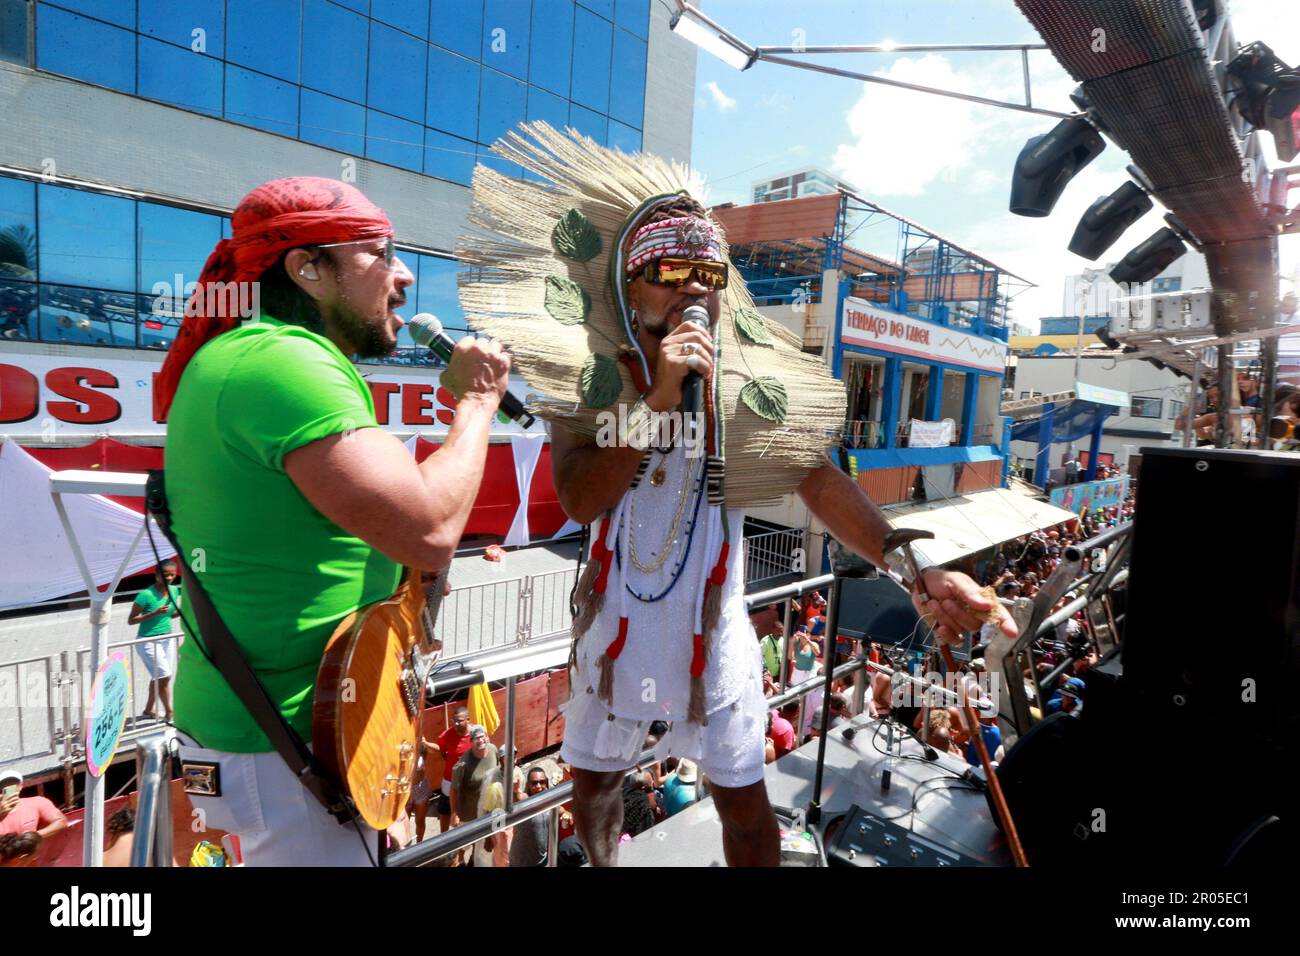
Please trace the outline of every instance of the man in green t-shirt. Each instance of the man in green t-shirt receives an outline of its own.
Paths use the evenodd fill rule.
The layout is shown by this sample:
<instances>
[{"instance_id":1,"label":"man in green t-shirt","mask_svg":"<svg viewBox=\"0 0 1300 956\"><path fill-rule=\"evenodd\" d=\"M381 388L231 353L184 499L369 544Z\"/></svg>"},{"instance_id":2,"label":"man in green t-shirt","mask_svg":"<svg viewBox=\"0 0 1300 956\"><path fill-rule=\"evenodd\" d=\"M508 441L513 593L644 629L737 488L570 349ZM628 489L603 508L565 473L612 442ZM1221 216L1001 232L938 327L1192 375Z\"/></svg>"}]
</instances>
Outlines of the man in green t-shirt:
<instances>
[{"instance_id":1,"label":"man in green t-shirt","mask_svg":"<svg viewBox=\"0 0 1300 956\"><path fill-rule=\"evenodd\" d=\"M127 623L139 626L137 638L169 634L176 628L172 618L178 616L181 598L181 588L177 585L178 569L176 561L166 560L158 567L154 584L136 596ZM158 716L154 708L157 701L162 704L165 719L169 724L173 719L172 680L177 668L176 638L135 645L150 679L148 694L143 716L153 718Z\"/></svg>"},{"instance_id":2,"label":"man in green t-shirt","mask_svg":"<svg viewBox=\"0 0 1300 956\"><path fill-rule=\"evenodd\" d=\"M510 361L499 343L464 337L440 381L459 401L442 449L418 465L398 438L378 428L371 393L350 358L387 355L395 346L412 274L394 253L389 218L353 187L336 181L301 177L264 184L245 197L232 218L232 234L210 257L156 386L159 409L168 416L166 475L174 531L184 557L287 722L310 743L314 686L325 643L343 617L394 592L403 565L434 572L449 565L482 479L492 418L506 389ZM366 865L377 842L369 827L340 826L299 783L207 655L193 621L184 614L187 634L175 695L183 759L217 764L215 796L191 796L208 825L240 834L248 865ZM237 300L260 302L260 311L242 323L222 308ZM251 283L252 297L237 287Z\"/></svg>"}]
</instances>

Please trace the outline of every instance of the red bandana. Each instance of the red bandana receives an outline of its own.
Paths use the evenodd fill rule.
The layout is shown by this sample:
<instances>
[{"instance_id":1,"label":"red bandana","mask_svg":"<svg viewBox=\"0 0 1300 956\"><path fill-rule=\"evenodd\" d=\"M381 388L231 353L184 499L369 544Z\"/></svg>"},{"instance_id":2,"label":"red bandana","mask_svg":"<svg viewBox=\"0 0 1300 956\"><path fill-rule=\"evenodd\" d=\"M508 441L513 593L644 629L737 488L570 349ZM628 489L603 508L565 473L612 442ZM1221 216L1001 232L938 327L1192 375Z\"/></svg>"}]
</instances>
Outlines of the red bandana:
<instances>
[{"instance_id":1,"label":"red bandana","mask_svg":"<svg viewBox=\"0 0 1300 956\"><path fill-rule=\"evenodd\" d=\"M159 373L155 389L155 408L165 422L182 374L191 358L205 342L239 325L243 318L236 309L226 308L233 298L220 293L214 283L254 282L288 250L301 246L380 238L392 235L392 226L386 214L352 186L337 180L312 177L294 177L267 182L254 189L242 200L232 216L232 238L221 240L206 262L176 338ZM233 301L248 300L238 294Z\"/></svg>"}]
</instances>

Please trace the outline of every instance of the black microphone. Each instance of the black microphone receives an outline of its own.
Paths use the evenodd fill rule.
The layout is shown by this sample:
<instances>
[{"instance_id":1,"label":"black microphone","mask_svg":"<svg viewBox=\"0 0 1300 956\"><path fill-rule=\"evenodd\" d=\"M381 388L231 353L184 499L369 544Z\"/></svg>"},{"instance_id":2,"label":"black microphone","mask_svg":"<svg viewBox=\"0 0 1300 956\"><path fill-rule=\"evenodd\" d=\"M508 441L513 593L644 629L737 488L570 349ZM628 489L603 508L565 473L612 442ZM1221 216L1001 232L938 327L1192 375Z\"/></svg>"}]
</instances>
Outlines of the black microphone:
<instances>
[{"instance_id":1,"label":"black microphone","mask_svg":"<svg viewBox=\"0 0 1300 956\"><path fill-rule=\"evenodd\" d=\"M418 313L407 324L412 340L419 346L428 348L449 364L456 344L445 332L441 323L436 316L429 313ZM502 397L499 410L526 429L534 423L535 419L524 407L523 403L510 391Z\"/></svg>"},{"instance_id":2,"label":"black microphone","mask_svg":"<svg viewBox=\"0 0 1300 956\"><path fill-rule=\"evenodd\" d=\"M691 372L683 379L683 409L684 423L693 439L699 433L698 418L703 401L704 385L701 375L696 372ZM710 318L706 308L698 304L687 307L683 314L683 323L691 323L703 329L706 334L710 334Z\"/></svg>"}]
</instances>

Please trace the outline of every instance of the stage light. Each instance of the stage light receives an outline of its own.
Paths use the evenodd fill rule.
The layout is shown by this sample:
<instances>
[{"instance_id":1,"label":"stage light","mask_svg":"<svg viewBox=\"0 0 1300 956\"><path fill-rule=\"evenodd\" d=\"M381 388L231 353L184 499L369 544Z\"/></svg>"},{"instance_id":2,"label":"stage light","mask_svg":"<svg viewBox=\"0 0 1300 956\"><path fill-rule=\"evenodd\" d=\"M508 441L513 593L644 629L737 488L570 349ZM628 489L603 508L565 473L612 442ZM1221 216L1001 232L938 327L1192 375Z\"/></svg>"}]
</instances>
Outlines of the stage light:
<instances>
[{"instance_id":1,"label":"stage light","mask_svg":"<svg viewBox=\"0 0 1300 956\"><path fill-rule=\"evenodd\" d=\"M1141 283L1151 280L1186 251L1186 246L1170 228L1162 228L1132 250L1110 271L1110 278L1117 283Z\"/></svg>"},{"instance_id":2,"label":"stage light","mask_svg":"<svg viewBox=\"0 0 1300 956\"><path fill-rule=\"evenodd\" d=\"M1069 180L1105 149L1105 143L1094 126L1082 118L1075 117L1063 120L1049 132L1029 139L1019 154L1014 168L1009 209L1014 214L1030 217L1044 217L1049 215Z\"/></svg>"},{"instance_id":3,"label":"stage light","mask_svg":"<svg viewBox=\"0 0 1300 956\"><path fill-rule=\"evenodd\" d=\"M1241 84L1232 104L1247 121L1257 128L1266 130L1273 136L1278 157L1285 162L1292 161L1300 150L1300 76L1276 56L1266 44L1255 42L1243 47L1226 68L1226 72Z\"/></svg>"},{"instance_id":4,"label":"stage light","mask_svg":"<svg viewBox=\"0 0 1300 956\"><path fill-rule=\"evenodd\" d=\"M728 33L689 4L683 4L670 20L670 30L736 69L742 71L748 69L756 59L756 51Z\"/></svg>"},{"instance_id":5,"label":"stage light","mask_svg":"<svg viewBox=\"0 0 1300 956\"><path fill-rule=\"evenodd\" d=\"M1071 252L1094 262L1117 240L1119 236L1153 207L1152 201L1136 183L1126 182L1109 195L1098 198L1081 217L1068 247Z\"/></svg>"}]
</instances>

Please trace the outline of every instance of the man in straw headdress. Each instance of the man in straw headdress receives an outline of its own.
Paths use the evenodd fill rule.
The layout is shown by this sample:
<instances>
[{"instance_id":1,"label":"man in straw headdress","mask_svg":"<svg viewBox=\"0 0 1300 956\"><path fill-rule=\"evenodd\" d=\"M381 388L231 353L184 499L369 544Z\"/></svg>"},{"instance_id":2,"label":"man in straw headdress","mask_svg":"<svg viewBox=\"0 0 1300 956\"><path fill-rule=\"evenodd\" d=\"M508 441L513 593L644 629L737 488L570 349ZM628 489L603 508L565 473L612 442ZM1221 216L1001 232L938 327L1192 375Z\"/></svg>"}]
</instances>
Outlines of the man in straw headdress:
<instances>
[{"instance_id":1,"label":"man in straw headdress","mask_svg":"<svg viewBox=\"0 0 1300 956\"><path fill-rule=\"evenodd\" d=\"M462 278L462 300L471 321L509 343L516 368L549 397L534 406L551 422L554 481L565 512L591 529L592 551L576 592L575 640L562 757L574 767L575 816L580 837L594 865L615 864L622 816L621 782L643 745L651 720L672 722L658 750L696 761L706 775L723 828L724 853L730 865L775 865L780 857L777 824L763 784L765 715L760 654L744 605L740 541L744 509L795 491L835 538L882 567L889 524L856 483L825 457L844 421L844 387L784 329L761 319L728 258L722 233L696 198L689 171L642 153L631 156L530 123L495 147L499 154L535 173L541 182L516 181L479 167L470 221L479 233L466 237L461 255L482 268ZM921 573L937 632L946 642L979 627L993 605L965 575L934 568ZM704 382L702 446L678 416L685 381L693 372ZM709 329L682 320L692 305L705 308ZM1015 627L1002 611L1003 628L1013 635Z\"/></svg>"}]
</instances>

